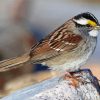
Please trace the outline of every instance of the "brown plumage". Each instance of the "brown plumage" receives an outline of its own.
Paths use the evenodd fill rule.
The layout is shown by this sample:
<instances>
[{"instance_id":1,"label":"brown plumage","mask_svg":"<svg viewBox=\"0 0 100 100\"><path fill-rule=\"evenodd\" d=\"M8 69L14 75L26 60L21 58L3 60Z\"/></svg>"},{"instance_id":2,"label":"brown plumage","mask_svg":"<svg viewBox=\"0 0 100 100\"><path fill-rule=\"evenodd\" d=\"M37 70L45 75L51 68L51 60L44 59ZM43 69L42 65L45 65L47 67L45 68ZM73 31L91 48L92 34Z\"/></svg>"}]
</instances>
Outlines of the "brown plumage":
<instances>
[{"instance_id":1,"label":"brown plumage","mask_svg":"<svg viewBox=\"0 0 100 100\"><path fill-rule=\"evenodd\" d=\"M21 64L21 66L26 63L31 62L35 64L38 63L46 62L47 65L52 68L58 68L56 69L71 71L78 70L82 64L84 64L88 59L90 55L92 55L93 52L95 48L96 44L96 38L90 36L84 33L84 31L79 29L80 28L76 24L76 22L74 22L73 18L66 22L61 26L44 38L44 39L34 46L33 46L29 52L19 57L17 57L6 60L0 62L0 72L8 70L19 67ZM79 15L75 16L75 18L78 19L78 17L82 18L80 17L82 16ZM87 13L86 13L84 17L87 15L89 14ZM90 15L91 17L93 16L91 15ZM93 17L94 19L94 16ZM87 27L88 29L88 26ZM61 67L62 66L64 67Z\"/></svg>"},{"instance_id":2,"label":"brown plumage","mask_svg":"<svg viewBox=\"0 0 100 100\"><path fill-rule=\"evenodd\" d=\"M68 23L70 23L68 22L64 24L56 30L50 34L43 40L37 44L38 45L32 47L29 53L27 53L19 57L17 57L5 60L0 62L0 71L4 71L19 67L28 62L36 63L40 62L40 63L46 60L51 59L51 58L56 56L60 54L61 54L62 51L68 50L76 48L79 43L82 39L83 38L79 35L77 35L67 29L67 27L70 27ZM71 21L70 21L72 24L74 24Z\"/></svg>"}]
</instances>

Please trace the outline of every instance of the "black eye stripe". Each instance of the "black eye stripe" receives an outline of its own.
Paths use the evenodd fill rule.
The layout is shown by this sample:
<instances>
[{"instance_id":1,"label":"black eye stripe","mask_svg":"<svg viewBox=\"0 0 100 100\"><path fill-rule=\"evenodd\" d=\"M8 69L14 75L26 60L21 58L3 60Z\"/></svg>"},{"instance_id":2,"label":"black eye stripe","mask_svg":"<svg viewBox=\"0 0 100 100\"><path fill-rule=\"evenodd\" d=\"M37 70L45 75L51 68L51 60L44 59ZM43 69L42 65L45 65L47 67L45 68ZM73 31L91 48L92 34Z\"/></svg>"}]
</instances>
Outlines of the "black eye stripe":
<instances>
[{"instance_id":1,"label":"black eye stripe","mask_svg":"<svg viewBox=\"0 0 100 100\"><path fill-rule=\"evenodd\" d=\"M88 24L86 25L82 25L75 22L75 24L78 29L91 31L93 28L93 27Z\"/></svg>"}]
</instances>

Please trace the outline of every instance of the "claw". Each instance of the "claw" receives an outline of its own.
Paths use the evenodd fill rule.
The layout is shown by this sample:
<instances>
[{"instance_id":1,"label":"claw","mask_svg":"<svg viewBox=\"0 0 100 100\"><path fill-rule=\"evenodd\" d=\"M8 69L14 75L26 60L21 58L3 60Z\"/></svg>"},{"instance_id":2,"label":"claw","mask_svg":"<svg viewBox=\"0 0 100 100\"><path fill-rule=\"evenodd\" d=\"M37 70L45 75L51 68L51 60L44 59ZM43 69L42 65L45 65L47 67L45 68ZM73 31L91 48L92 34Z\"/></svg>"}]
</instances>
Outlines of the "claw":
<instances>
[{"instance_id":1,"label":"claw","mask_svg":"<svg viewBox=\"0 0 100 100\"><path fill-rule=\"evenodd\" d=\"M77 77L73 76L73 74L68 72L66 72L63 78L65 80L70 80L71 81L70 85L75 86L73 87L77 88L79 84L78 78L77 80Z\"/></svg>"},{"instance_id":2,"label":"claw","mask_svg":"<svg viewBox=\"0 0 100 100\"><path fill-rule=\"evenodd\" d=\"M76 88L79 86L79 83L83 85L88 83L90 83L82 79L82 76L79 75L75 76L76 74L73 72L67 72L63 75L65 76L62 76L59 80L63 79L61 80L68 80L72 82L69 84Z\"/></svg>"}]
</instances>

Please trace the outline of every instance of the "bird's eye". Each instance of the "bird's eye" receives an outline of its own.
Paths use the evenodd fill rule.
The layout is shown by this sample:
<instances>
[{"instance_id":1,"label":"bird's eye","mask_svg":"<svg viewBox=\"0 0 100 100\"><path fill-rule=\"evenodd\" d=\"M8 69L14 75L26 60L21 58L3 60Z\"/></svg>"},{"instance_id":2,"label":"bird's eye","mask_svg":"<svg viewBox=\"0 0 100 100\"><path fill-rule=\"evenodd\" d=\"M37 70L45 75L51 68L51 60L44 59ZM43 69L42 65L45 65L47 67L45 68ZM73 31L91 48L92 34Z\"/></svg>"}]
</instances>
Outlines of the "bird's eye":
<instances>
[{"instance_id":1,"label":"bird's eye","mask_svg":"<svg viewBox=\"0 0 100 100\"><path fill-rule=\"evenodd\" d=\"M88 27L93 27L89 24L85 25Z\"/></svg>"},{"instance_id":2,"label":"bird's eye","mask_svg":"<svg viewBox=\"0 0 100 100\"><path fill-rule=\"evenodd\" d=\"M92 30L93 27L89 24L86 25L86 26L88 30Z\"/></svg>"}]
</instances>

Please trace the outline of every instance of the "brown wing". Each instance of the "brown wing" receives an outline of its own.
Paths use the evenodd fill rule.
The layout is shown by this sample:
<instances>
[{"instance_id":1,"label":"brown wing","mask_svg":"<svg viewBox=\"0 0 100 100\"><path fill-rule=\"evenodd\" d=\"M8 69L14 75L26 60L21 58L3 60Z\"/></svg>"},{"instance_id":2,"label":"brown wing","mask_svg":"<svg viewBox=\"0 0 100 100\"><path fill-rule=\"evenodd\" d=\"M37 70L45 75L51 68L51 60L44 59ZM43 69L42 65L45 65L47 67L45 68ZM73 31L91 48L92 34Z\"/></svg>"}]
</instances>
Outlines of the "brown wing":
<instances>
[{"instance_id":1,"label":"brown wing","mask_svg":"<svg viewBox=\"0 0 100 100\"><path fill-rule=\"evenodd\" d=\"M78 44L81 42L82 38L80 35L77 35L72 32L68 31L67 31L64 33L58 34L60 35L56 38L54 37L53 39L51 36L51 40L49 42L50 47L55 50L58 51L69 51L74 49L77 48Z\"/></svg>"},{"instance_id":2,"label":"brown wing","mask_svg":"<svg viewBox=\"0 0 100 100\"><path fill-rule=\"evenodd\" d=\"M61 54L65 51L69 52L78 47L78 44L82 41L82 37L80 35L76 34L72 31L70 30L72 30L74 25L72 25L73 23L69 25L68 22L64 24L49 35L43 40L33 47L32 48L30 52L30 55L28 54L23 55L19 57L14 58L2 61L1 63L0 61L0 71L4 71L12 69L18 67L18 66L31 61L30 60L34 61L33 62L33 63L45 61L44 60L52 59L50 58L57 56Z\"/></svg>"},{"instance_id":3,"label":"brown wing","mask_svg":"<svg viewBox=\"0 0 100 100\"><path fill-rule=\"evenodd\" d=\"M33 48L32 49L30 53L30 56L37 61L40 61L47 60L55 56L59 55L64 51L69 51L74 49L77 48L78 44L81 42L82 38L80 35L76 34L71 31L69 31L67 27L64 26L67 24L63 24L62 26L55 31L53 32L49 35L36 46Z\"/></svg>"}]
</instances>

